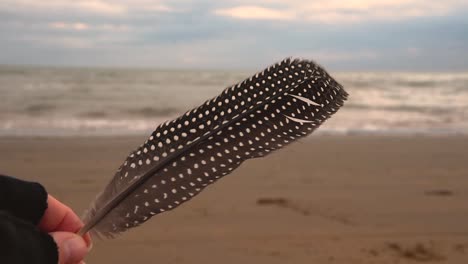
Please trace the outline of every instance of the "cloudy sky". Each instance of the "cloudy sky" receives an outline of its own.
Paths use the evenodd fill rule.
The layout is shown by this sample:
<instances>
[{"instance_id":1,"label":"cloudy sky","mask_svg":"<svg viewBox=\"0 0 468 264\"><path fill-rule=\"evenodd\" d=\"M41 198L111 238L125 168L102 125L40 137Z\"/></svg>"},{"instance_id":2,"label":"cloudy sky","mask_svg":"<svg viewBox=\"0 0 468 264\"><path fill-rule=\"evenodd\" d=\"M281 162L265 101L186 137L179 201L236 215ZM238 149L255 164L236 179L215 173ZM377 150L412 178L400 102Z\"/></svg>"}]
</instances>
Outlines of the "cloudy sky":
<instances>
[{"instance_id":1,"label":"cloudy sky","mask_svg":"<svg viewBox=\"0 0 468 264\"><path fill-rule=\"evenodd\" d=\"M255 68L266 65L287 56L298 56L313 59L332 69L350 71L359 70L468 71L468 1L464 0L313 0L181 0L177 1L149 0L0 0L0 64L19 64L138 67L201 68Z\"/></svg>"}]
</instances>

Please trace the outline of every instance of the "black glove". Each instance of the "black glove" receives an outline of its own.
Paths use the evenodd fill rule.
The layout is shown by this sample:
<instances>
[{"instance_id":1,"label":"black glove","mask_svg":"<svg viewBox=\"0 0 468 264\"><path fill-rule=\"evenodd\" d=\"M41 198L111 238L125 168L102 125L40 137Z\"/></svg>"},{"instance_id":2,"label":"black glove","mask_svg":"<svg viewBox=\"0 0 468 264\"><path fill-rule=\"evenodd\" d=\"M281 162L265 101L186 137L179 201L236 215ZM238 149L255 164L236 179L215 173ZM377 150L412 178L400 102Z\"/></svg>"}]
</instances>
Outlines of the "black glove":
<instances>
[{"instance_id":1,"label":"black glove","mask_svg":"<svg viewBox=\"0 0 468 264\"><path fill-rule=\"evenodd\" d=\"M39 230L37 226L44 213L47 208L47 193L43 186L37 183L23 181L11 177L0 175L0 263L9 264L58 264L58 251L57 246L52 237L48 234Z\"/></svg>"}]
</instances>

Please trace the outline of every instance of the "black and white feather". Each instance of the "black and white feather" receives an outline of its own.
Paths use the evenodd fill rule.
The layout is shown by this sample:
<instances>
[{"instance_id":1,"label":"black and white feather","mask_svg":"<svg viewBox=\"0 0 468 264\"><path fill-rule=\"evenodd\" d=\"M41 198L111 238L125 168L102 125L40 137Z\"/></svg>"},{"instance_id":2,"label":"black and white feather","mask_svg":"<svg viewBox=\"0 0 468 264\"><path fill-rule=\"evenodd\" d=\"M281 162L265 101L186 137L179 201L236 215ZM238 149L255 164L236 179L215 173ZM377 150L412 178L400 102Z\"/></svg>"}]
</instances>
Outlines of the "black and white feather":
<instances>
[{"instance_id":1,"label":"black and white feather","mask_svg":"<svg viewBox=\"0 0 468 264\"><path fill-rule=\"evenodd\" d=\"M80 232L90 231L98 236L111 237L143 223L153 216L173 209L197 195L207 186L233 171L245 160L264 156L297 140L308 135L339 109L346 99L347 95L342 86L338 83L322 68L312 61L288 58L241 82L226 89L219 95L176 119L159 125L146 142L132 153L128 157L104 190L97 198L85 216L85 226Z\"/></svg>"}]
</instances>

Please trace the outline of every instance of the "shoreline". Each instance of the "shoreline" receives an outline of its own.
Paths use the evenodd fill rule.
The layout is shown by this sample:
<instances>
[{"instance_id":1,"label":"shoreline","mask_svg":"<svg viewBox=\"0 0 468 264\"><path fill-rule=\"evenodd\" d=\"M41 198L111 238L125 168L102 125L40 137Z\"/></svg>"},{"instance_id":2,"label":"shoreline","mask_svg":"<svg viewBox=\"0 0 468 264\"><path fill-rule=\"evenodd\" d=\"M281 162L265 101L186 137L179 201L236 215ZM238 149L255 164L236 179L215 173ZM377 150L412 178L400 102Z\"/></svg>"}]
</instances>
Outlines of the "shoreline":
<instances>
[{"instance_id":1,"label":"shoreline","mask_svg":"<svg viewBox=\"0 0 468 264\"><path fill-rule=\"evenodd\" d=\"M344 132L340 131L324 131L320 128L307 137L302 139L307 141L315 138L328 137L343 137L354 138L365 137L398 138L418 137L435 138L451 138L455 137L464 138L464 137L468 138L468 132L465 133L456 131L450 132L435 132L415 131L411 132L403 131L391 131L393 132L383 131L379 132L373 131L348 131ZM28 134L22 133L18 134L10 133L0 133L0 140L5 140L24 139L28 140L33 139L71 139L69 140L78 139L121 139L142 138L149 137L153 130L146 132L124 133L104 133L100 132L94 133L80 133L78 132L74 133L52 134L47 133L41 134Z\"/></svg>"}]
</instances>

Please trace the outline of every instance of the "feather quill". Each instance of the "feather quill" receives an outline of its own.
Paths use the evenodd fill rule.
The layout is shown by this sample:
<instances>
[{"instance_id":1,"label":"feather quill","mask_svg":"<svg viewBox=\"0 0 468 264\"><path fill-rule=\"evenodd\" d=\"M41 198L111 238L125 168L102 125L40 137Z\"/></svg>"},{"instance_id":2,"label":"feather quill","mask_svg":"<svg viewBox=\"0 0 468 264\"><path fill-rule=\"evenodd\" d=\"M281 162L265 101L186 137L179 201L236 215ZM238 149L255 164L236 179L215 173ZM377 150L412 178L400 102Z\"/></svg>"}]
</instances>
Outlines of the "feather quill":
<instances>
[{"instance_id":1,"label":"feather quill","mask_svg":"<svg viewBox=\"0 0 468 264\"><path fill-rule=\"evenodd\" d=\"M224 90L220 95L189 111L178 118L159 125L146 142L128 156L105 189L98 196L86 213L84 219L85 225L80 233L89 231L96 236L111 238L150 219L154 215L174 209L198 194L207 186L233 171L245 160L264 156L293 142L311 133L342 106L347 97L345 90L323 68L311 61L288 58L243 81Z\"/></svg>"}]
</instances>

